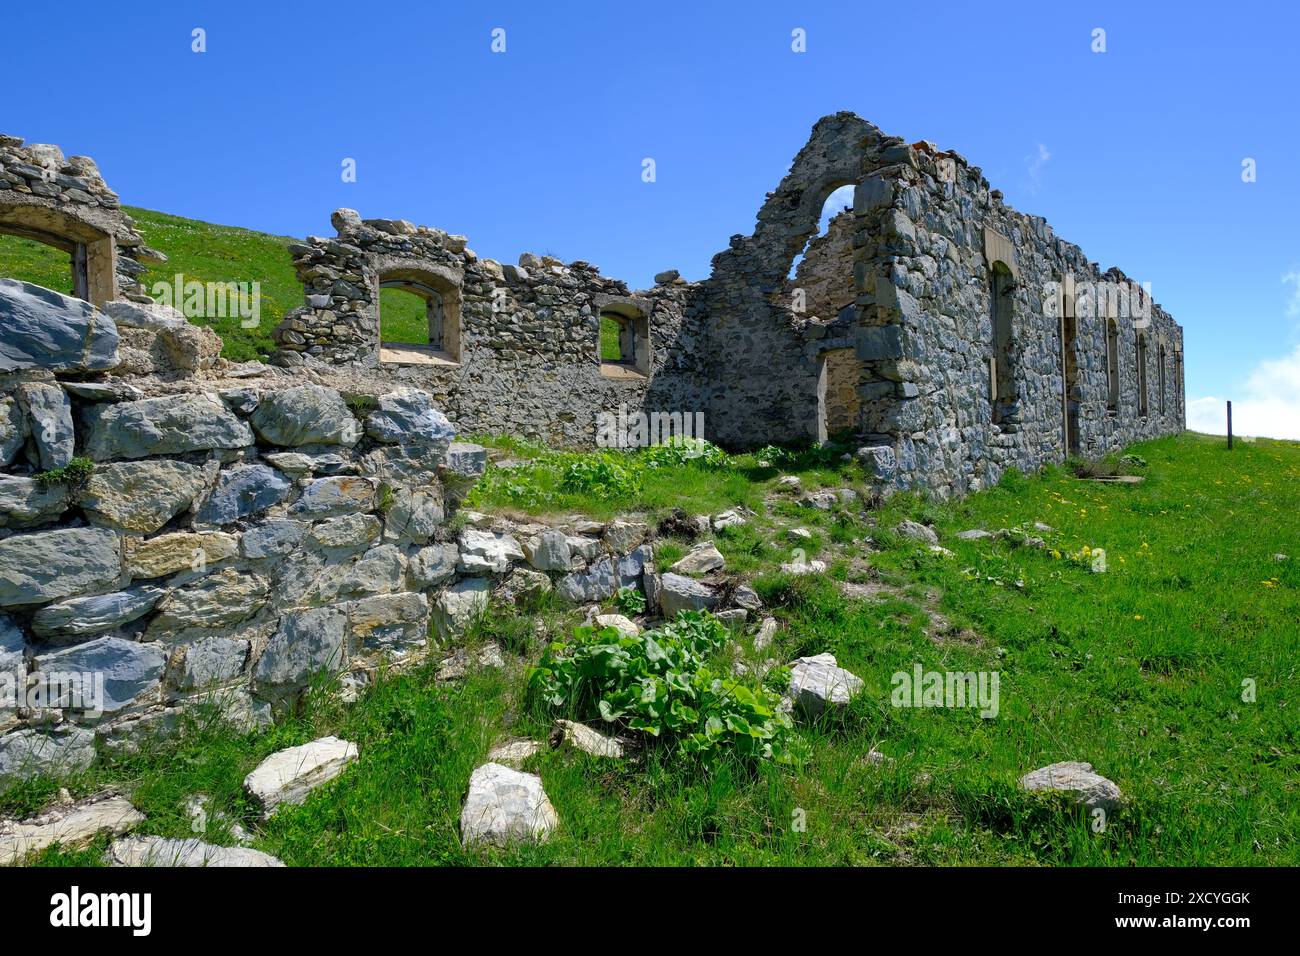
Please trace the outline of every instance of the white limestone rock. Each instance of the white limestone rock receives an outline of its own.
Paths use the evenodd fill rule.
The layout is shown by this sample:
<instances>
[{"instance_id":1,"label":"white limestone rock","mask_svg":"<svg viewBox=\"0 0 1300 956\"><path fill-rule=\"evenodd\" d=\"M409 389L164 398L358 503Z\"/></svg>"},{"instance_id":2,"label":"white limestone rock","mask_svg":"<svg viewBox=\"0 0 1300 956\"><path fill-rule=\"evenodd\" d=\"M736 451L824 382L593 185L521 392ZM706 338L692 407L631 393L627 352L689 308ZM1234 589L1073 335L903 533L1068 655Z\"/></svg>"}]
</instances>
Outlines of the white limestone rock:
<instances>
[{"instance_id":1,"label":"white limestone rock","mask_svg":"<svg viewBox=\"0 0 1300 956\"><path fill-rule=\"evenodd\" d=\"M815 717L829 710L843 708L863 687L863 681L848 671L838 666L835 656L829 652L814 656L797 659L790 664L791 676L787 696L810 717Z\"/></svg>"},{"instance_id":2,"label":"white limestone rock","mask_svg":"<svg viewBox=\"0 0 1300 956\"><path fill-rule=\"evenodd\" d=\"M85 845L102 832L118 835L143 822L145 818L125 797L109 794L96 796L69 806L57 807L24 821L0 820L0 865L16 864L26 856L57 844L68 847Z\"/></svg>"},{"instance_id":3,"label":"white limestone rock","mask_svg":"<svg viewBox=\"0 0 1300 956\"><path fill-rule=\"evenodd\" d=\"M1064 761L1043 767L1024 775L1019 782L1024 789L1031 792L1054 792L1061 793L1091 809L1101 808L1108 813L1116 810L1122 805L1123 795L1116 784L1094 772L1091 763Z\"/></svg>"},{"instance_id":4,"label":"white limestone rock","mask_svg":"<svg viewBox=\"0 0 1300 956\"><path fill-rule=\"evenodd\" d=\"M271 755L244 779L245 792L262 808L262 819L270 819L282 806L302 804L312 791L338 777L359 755L354 743L332 736L328 736L297 747L288 748Z\"/></svg>"},{"instance_id":5,"label":"white limestone rock","mask_svg":"<svg viewBox=\"0 0 1300 956\"><path fill-rule=\"evenodd\" d=\"M545 842L558 825L558 817L542 786L540 777L518 771L497 763L488 763L477 768L471 776L468 795L462 810L460 825L463 844L468 847L487 845L503 847L520 842Z\"/></svg>"},{"instance_id":6,"label":"white limestone rock","mask_svg":"<svg viewBox=\"0 0 1300 956\"><path fill-rule=\"evenodd\" d=\"M172 839L155 836L138 836L115 841L106 852L105 863L112 867L284 867L284 863L274 856L260 851L243 847L220 847L194 839Z\"/></svg>"}]
</instances>

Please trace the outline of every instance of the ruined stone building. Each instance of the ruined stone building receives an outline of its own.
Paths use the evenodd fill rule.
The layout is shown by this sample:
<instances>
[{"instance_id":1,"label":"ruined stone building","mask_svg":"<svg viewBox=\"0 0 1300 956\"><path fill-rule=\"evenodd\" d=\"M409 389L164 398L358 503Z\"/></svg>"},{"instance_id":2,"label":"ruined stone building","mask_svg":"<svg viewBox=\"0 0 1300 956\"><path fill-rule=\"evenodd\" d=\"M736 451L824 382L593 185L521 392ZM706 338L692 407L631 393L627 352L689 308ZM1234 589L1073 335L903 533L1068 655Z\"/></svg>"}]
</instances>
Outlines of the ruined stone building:
<instances>
[{"instance_id":1,"label":"ruined stone building","mask_svg":"<svg viewBox=\"0 0 1300 956\"><path fill-rule=\"evenodd\" d=\"M231 722L253 728L293 708L319 671L341 671L343 692L356 694L386 662L412 660L460 636L487 604L551 590L573 604L593 604L635 587L667 618L687 607L747 613L741 594L656 570L649 526L638 520L499 525L487 515L448 520L487 466L487 449L454 438L478 432L526 435L556 446L592 446L599 416L618 410L704 414L705 436L731 448L849 437L883 488L915 486L946 494L984 487L1011 465L1028 470L1074 453L1089 455L1183 428L1182 333L1171 318L1114 270L1104 275L1039 219L1012 212L961 157L887 137L860 118L844 113L821 120L747 236L735 236L700 283L663 272L652 289L635 292L586 263L526 255L514 266L476 257L461 236L338 210L335 235L290 246L306 301L277 325L274 364L227 362L215 332L150 299L140 282L147 261L156 260L89 159L0 136L0 228L68 251L75 296L0 276L0 779L89 766L100 752L132 752L153 734L171 733L195 704L216 703ZM381 289L406 289L422 299L426 341L386 344ZM852 185L854 205L814 238L827 195Z\"/></svg>"},{"instance_id":2,"label":"ruined stone building","mask_svg":"<svg viewBox=\"0 0 1300 956\"><path fill-rule=\"evenodd\" d=\"M1119 270L1103 272L1041 219L1014 211L965 158L923 142L910 145L848 112L822 118L781 183L759 209L753 234L733 236L706 280L687 283L674 270L658 275L653 289L635 291L590 264L524 254L514 266L476 256L463 237L400 220L363 219L348 209L333 214L336 235L290 246L306 301L275 328L275 365L373 369L392 382L429 389L463 433L514 433L556 446L592 447L599 414L618 411L702 413L706 437L732 449L848 437L885 484L950 494L987 487L1009 466L1029 471L1072 455L1095 457L1133 441L1182 430L1185 416L1182 328ZM135 279L150 255L87 158L44 166L0 140L0 232L21 232L72 249L86 299L145 298ZM385 344L380 289L404 288L426 301L429 335L425 345ZM844 185L854 188L854 205L816 236L826 197ZM600 358L601 319L618 324L619 358Z\"/></svg>"}]
</instances>

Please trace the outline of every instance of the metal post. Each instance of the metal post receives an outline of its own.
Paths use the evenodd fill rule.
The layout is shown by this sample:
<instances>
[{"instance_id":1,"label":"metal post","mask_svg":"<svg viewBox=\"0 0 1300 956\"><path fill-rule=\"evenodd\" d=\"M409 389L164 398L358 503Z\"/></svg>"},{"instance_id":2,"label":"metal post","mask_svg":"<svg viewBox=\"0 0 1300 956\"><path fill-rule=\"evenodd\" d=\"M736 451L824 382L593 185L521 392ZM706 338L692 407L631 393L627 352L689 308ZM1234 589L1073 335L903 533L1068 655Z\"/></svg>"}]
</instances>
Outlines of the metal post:
<instances>
[{"instance_id":1,"label":"metal post","mask_svg":"<svg viewBox=\"0 0 1300 956\"><path fill-rule=\"evenodd\" d=\"M1227 446L1230 451L1233 447L1232 416L1232 403L1229 399L1227 403Z\"/></svg>"}]
</instances>

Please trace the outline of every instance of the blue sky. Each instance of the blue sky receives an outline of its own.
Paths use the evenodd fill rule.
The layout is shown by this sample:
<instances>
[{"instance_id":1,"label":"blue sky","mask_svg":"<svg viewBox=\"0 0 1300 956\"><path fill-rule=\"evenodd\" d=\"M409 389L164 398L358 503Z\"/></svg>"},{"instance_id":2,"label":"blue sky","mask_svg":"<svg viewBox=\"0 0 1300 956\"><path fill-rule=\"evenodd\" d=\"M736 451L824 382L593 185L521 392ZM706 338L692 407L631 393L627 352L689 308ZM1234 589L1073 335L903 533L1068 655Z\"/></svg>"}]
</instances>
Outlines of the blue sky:
<instances>
[{"instance_id":1,"label":"blue sky","mask_svg":"<svg viewBox=\"0 0 1300 956\"><path fill-rule=\"evenodd\" d=\"M1104 267L1121 265L1185 326L1191 424L1209 428L1232 397L1239 431L1300 437L1300 132L1296 51L1300 13L1289 4L1000 3L497 3L138 3L121 7L83 1L63 4L56 19L40 4L8 4L0 44L6 74L32 80L0 107L0 131L92 155L126 203L288 235L331 234L329 212L346 205L369 217L404 218L466 234L478 254L512 262L524 250L586 260L640 288L664 268L702 279L731 234L752 232L755 213L821 115L847 109L908 140L927 139L965 155L1021 210L1042 215ZM191 30L206 29L207 53L191 52ZM342 159L356 159L357 182L341 182ZM491 52L491 30L505 29L506 53ZM794 28L806 30L807 53L790 50ZM1106 30L1106 53L1091 52L1093 29ZM1256 160L1257 181L1241 181L1245 158ZM645 157L656 162L656 182L641 181Z\"/></svg>"}]
</instances>

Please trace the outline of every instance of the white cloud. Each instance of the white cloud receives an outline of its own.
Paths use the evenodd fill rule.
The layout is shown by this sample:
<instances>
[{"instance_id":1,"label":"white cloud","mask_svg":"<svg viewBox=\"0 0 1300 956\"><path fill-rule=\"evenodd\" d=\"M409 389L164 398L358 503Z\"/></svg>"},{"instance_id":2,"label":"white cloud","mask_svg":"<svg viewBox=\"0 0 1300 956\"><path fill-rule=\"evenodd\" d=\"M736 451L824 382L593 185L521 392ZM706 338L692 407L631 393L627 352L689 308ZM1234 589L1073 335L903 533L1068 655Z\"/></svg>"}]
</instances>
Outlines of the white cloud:
<instances>
[{"instance_id":1,"label":"white cloud","mask_svg":"<svg viewBox=\"0 0 1300 956\"><path fill-rule=\"evenodd\" d=\"M1036 151L1025 158L1029 184L1029 192L1036 192L1042 187L1042 172L1052 155L1042 142L1036 144Z\"/></svg>"},{"instance_id":2,"label":"white cloud","mask_svg":"<svg viewBox=\"0 0 1300 956\"><path fill-rule=\"evenodd\" d=\"M1238 395L1233 396L1233 434L1300 440L1300 346L1295 346L1290 353L1280 358L1262 360L1248 375ZM1188 400L1187 405L1187 424L1190 429L1215 434L1226 434L1226 411L1224 399L1212 396ZM1300 319L1300 270L1291 270L1281 280L1292 287L1285 309L1288 316Z\"/></svg>"}]
</instances>

